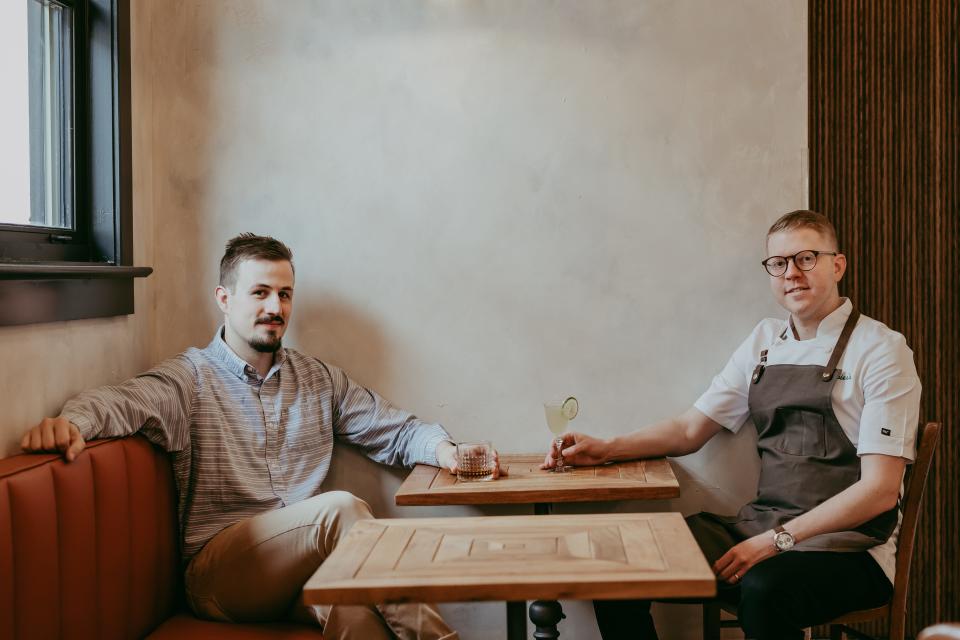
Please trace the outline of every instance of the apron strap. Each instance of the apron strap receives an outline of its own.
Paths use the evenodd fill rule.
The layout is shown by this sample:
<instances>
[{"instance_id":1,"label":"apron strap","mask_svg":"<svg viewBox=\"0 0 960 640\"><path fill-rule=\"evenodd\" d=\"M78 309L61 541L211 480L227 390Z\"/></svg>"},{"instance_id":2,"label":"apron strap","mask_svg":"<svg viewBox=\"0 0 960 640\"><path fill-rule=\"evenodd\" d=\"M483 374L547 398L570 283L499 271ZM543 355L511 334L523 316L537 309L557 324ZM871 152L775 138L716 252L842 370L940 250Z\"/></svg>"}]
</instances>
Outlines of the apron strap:
<instances>
[{"instance_id":1,"label":"apron strap","mask_svg":"<svg viewBox=\"0 0 960 640\"><path fill-rule=\"evenodd\" d=\"M832 380L837 371L836 367L844 352L854 328L860 316L860 312L856 309L853 309L844 326L827 364L822 374L822 381L827 382Z\"/></svg>"},{"instance_id":2,"label":"apron strap","mask_svg":"<svg viewBox=\"0 0 960 640\"><path fill-rule=\"evenodd\" d=\"M760 354L760 359L753 372L751 378L753 384L757 384L762 376L766 366L768 349L763 349ZM779 337L780 340L785 340L787 335L788 328L784 328ZM797 336L796 330L792 323L792 318L788 320L789 328L792 329L795 337Z\"/></svg>"},{"instance_id":3,"label":"apron strap","mask_svg":"<svg viewBox=\"0 0 960 640\"><path fill-rule=\"evenodd\" d=\"M798 342L800 338L792 319L792 314L788 319L788 324L789 328L793 335ZM786 327L781 335L781 339L785 339L787 331Z\"/></svg>"},{"instance_id":4,"label":"apron strap","mask_svg":"<svg viewBox=\"0 0 960 640\"><path fill-rule=\"evenodd\" d=\"M760 362L756 366L753 372L752 377L752 383L754 384L758 383L764 371L767 359L768 350L765 349L761 351L760 358Z\"/></svg>"}]
</instances>

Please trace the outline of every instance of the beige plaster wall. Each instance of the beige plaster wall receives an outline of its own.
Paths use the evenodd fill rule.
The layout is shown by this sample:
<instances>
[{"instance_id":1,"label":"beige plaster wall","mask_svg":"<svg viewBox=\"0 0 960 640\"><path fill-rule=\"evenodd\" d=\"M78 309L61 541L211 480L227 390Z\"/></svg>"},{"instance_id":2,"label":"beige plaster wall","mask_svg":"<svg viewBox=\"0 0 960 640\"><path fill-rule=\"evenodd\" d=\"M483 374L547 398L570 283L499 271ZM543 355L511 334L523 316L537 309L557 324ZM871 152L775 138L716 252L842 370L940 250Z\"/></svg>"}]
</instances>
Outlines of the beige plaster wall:
<instances>
[{"instance_id":1,"label":"beige plaster wall","mask_svg":"<svg viewBox=\"0 0 960 640\"><path fill-rule=\"evenodd\" d=\"M606 437L688 408L759 318L775 313L760 266L763 230L780 212L802 206L806 128L805 5L801 0L592 2L394 1L142 0L134 3L137 248L158 271L144 284L134 319L0 331L0 348L25 364L25 373L0 372L5 390L27 377L39 391L19 400L0 428L7 441L29 417L52 411L74 390L118 378L191 345L206 344L219 321L212 296L222 244L245 229L278 236L294 248L298 276L295 313L287 344L338 364L352 376L428 419L441 421L458 437L490 437L502 450L541 451L548 438L540 403L551 395L576 394L582 402L575 428ZM730 509L752 492L749 433L719 439L675 465L686 490L679 501L578 506L569 510ZM519 513L520 509L398 509L390 503L403 473L381 469L344 449L329 482L367 497L380 515ZM502 604L445 605L444 612L469 640L503 635ZM697 637L697 615L675 609L657 612L670 638ZM570 602L564 637L596 638L590 606ZM60 369L58 343L75 355Z\"/></svg>"},{"instance_id":2,"label":"beige plaster wall","mask_svg":"<svg viewBox=\"0 0 960 640\"><path fill-rule=\"evenodd\" d=\"M279 2L229 1L144 3L135 33L151 47L139 72L149 77L152 178L158 308L152 342L155 359L209 340L218 319L211 297L222 243L245 229L275 235L293 246L298 270L295 316L287 344L336 363L362 382L463 437L488 437L504 450L540 451L548 440L540 403L549 395L577 394L583 409L575 427L605 437L687 408L759 318L775 312L759 262L765 228L778 214L804 204L805 88L805 11L803 1L685 2ZM719 439L676 465L686 490L681 500L651 504L581 505L575 509L731 509L752 493L754 478L750 435ZM378 468L348 450L339 455L330 483L362 494L383 515L521 512L515 509L398 509L391 502L402 473ZM503 635L500 605L450 605L443 609L468 639ZM589 605L566 602L568 637L596 638ZM696 613L658 611L671 637L697 636Z\"/></svg>"}]
</instances>

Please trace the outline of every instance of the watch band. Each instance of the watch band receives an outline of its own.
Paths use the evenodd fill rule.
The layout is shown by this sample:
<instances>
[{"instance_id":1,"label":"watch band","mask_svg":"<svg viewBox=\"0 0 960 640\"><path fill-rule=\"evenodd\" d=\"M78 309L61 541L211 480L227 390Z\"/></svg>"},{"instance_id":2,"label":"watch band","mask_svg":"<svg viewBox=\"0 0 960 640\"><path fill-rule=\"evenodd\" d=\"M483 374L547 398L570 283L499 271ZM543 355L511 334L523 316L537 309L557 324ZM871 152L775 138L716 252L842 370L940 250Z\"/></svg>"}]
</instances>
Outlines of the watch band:
<instances>
[{"instance_id":1,"label":"watch band","mask_svg":"<svg viewBox=\"0 0 960 640\"><path fill-rule=\"evenodd\" d=\"M786 531L782 525L779 525L774 528L773 542L775 549L779 552L792 549L796 542L796 541L792 533ZM783 544L781 544L781 538L785 539Z\"/></svg>"}]
</instances>

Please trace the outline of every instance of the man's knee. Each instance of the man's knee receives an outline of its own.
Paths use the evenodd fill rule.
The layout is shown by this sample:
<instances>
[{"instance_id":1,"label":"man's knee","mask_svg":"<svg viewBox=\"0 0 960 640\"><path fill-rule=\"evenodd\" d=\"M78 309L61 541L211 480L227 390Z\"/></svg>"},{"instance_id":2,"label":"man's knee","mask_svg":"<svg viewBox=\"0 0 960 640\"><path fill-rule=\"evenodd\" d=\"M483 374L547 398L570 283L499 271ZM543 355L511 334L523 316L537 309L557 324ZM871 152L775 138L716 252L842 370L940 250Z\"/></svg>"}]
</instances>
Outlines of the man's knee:
<instances>
[{"instance_id":1,"label":"man's knee","mask_svg":"<svg viewBox=\"0 0 960 640\"><path fill-rule=\"evenodd\" d=\"M774 575L760 571L756 571L756 566L744 575L740 584L741 592L741 601L744 601L762 606L771 600L776 600L780 591L780 586Z\"/></svg>"},{"instance_id":2,"label":"man's knee","mask_svg":"<svg viewBox=\"0 0 960 640\"><path fill-rule=\"evenodd\" d=\"M340 518L354 520L369 518L373 517L372 512L369 506L365 501L346 491L337 490L322 493L313 499L322 501L324 507L337 513Z\"/></svg>"},{"instance_id":3,"label":"man's knee","mask_svg":"<svg viewBox=\"0 0 960 640\"><path fill-rule=\"evenodd\" d=\"M789 581L783 573L776 570L774 563L762 562L753 567L743 576L740 586L740 600L738 616L745 632L754 635L765 636L766 631L773 626L783 624L788 615L793 598L791 594Z\"/></svg>"},{"instance_id":4,"label":"man's knee","mask_svg":"<svg viewBox=\"0 0 960 640\"><path fill-rule=\"evenodd\" d=\"M711 514L698 513L685 518L686 523L698 545L701 549L709 564L713 564L738 542L726 528Z\"/></svg>"},{"instance_id":5,"label":"man's knee","mask_svg":"<svg viewBox=\"0 0 960 640\"><path fill-rule=\"evenodd\" d=\"M323 558L329 554L342 538L358 520L373 518L369 505L361 499L346 491L329 491L309 499L316 509L313 516L318 529L318 539L319 549Z\"/></svg>"},{"instance_id":6,"label":"man's knee","mask_svg":"<svg viewBox=\"0 0 960 640\"><path fill-rule=\"evenodd\" d=\"M713 528L702 513L697 513L684 518L685 522L696 540L699 540L713 532Z\"/></svg>"}]
</instances>

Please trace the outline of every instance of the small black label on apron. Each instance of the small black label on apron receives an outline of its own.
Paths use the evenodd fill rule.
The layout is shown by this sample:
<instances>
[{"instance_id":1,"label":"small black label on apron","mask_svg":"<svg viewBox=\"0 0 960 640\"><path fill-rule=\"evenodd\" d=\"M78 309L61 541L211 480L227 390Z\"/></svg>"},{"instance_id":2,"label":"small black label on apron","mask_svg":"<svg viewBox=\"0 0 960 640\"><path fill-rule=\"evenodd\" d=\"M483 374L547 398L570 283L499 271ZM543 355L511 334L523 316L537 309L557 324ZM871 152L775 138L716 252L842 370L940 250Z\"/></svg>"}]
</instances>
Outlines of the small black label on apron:
<instances>
[{"instance_id":1,"label":"small black label on apron","mask_svg":"<svg viewBox=\"0 0 960 640\"><path fill-rule=\"evenodd\" d=\"M889 436L891 435L891 430L888 428L881 428L881 431L882 435Z\"/></svg>"}]
</instances>

